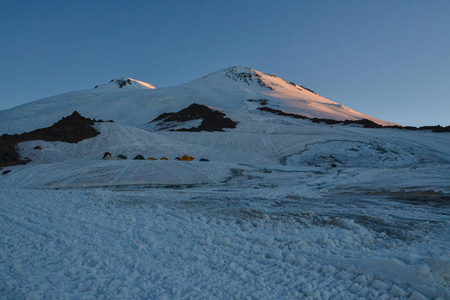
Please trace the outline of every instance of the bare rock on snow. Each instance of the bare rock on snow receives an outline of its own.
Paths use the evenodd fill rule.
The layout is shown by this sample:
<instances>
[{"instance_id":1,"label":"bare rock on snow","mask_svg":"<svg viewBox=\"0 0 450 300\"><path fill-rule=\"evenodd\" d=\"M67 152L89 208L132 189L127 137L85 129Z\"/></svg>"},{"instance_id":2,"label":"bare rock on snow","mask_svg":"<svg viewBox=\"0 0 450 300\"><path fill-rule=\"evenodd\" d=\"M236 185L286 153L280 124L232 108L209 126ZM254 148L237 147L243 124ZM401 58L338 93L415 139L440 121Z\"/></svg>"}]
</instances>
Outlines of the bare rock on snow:
<instances>
[{"instance_id":1,"label":"bare rock on snow","mask_svg":"<svg viewBox=\"0 0 450 300\"><path fill-rule=\"evenodd\" d=\"M104 122L102 121L83 117L75 110L71 115L63 118L51 126L20 134L11 135L7 134L0 136L0 166L8 166L24 164L30 161L19 157L16 147L17 143L33 140L56 141L71 143L76 143L88 138L97 136L100 133L91 126L96 122Z\"/></svg>"},{"instance_id":2,"label":"bare rock on snow","mask_svg":"<svg viewBox=\"0 0 450 300\"><path fill-rule=\"evenodd\" d=\"M194 103L186 108L174 113L163 113L149 123L156 123L160 130L167 129L177 131L190 131L194 132L207 131L213 132L214 131L223 131L224 128L236 128L237 122L233 121L229 118L226 118L224 113L213 110L207 106ZM201 120L201 124L196 127L173 129L173 127L192 120Z\"/></svg>"}]
</instances>

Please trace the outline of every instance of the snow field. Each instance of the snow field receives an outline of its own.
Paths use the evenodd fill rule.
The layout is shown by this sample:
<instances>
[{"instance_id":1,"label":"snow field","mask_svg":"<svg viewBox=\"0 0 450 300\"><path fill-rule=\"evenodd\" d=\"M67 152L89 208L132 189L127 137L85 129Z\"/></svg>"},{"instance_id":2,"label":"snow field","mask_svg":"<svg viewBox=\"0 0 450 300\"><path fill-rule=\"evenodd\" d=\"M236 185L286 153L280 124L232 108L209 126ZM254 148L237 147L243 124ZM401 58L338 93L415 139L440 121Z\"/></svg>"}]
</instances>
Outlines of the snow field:
<instances>
[{"instance_id":1,"label":"snow field","mask_svg":"<svg viewBox=\"0 0 450 300\"><path fill-rule=\"evenodd\" d=\"M32 141L19 144L21 157L30 157L32 162L25 166L11 167L12 172L0 178L0 188L21 187L48 188L150 184L174 185L210 184L227 188L233 185L248 188L278 188L305 196L316 197L331 190L362 188L368 190L386 190L419 189L450 192L449 154L450 140L444 135L404 132L396 130L374 130L359 128L322 126L302 120L288 120L278 117L271 118L256 114L251 121L243 122L236 131L215 133L167 132L150 132L134 127L113 123L100 123L96 125L101 134L96 137L73 144L57 142ZM164 156L173 161L132 161L137 154L159 158ZM114 155L125 154L129 160L102 160L105 151ZM180 162L172 160L185 154L196 157L194 162ZM201 157L209 158L210 162L198 162ZM43 149L39 150L32 149L38 145ZM331 168L332 164L336 164L338 168Z\"/></svg>"},{"instance_id":2,"label":"snow field","mask_svg":"<svg viewBox=\"0 0 450 300\"><path fill-rule=\"evenodd\" d=\"M271 206L269 199L241 200L230 195L208 189L124 191L114 191L101 189L79 190L5 190L0 190L0 200L3 208L0 214L0 294L5 298L53 299L92 298L119 299L128 298L183 299L197 298L270 299L314 298L321 299L418 299L435 298L444 299L449 297L448 274L435 265L449 264L448 248L450 231L441 220L426 233L427 239L400 240L382 232L377 232L350 219L323 216L291 206L281 213ZM350 210L359 204L341 200L343 210ZM436 213L423 209L429 219L440 220ZM327 202L323 201L317 205L324 208Z\"/></svg>"}]
</instances>

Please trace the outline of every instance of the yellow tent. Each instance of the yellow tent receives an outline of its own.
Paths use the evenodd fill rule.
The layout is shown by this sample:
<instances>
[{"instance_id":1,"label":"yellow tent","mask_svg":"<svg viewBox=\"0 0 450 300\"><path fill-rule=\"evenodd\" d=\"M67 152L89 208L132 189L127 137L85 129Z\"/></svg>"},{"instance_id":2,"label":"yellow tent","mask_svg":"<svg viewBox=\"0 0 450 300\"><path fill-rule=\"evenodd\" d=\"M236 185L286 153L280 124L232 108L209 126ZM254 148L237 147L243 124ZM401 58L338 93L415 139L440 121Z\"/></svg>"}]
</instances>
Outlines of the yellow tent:
<instances>
[{"instance_id":1,"label":"yellow tent","mask_svg":"<svg viewBox=\"0 0 450 300\"><path fill-rule=\"evenodd\" d=\"M181 157L180 160L183 161L193 161L194 159L195 158L187 155L185 155Z\"/></svg>"}]
</instances>

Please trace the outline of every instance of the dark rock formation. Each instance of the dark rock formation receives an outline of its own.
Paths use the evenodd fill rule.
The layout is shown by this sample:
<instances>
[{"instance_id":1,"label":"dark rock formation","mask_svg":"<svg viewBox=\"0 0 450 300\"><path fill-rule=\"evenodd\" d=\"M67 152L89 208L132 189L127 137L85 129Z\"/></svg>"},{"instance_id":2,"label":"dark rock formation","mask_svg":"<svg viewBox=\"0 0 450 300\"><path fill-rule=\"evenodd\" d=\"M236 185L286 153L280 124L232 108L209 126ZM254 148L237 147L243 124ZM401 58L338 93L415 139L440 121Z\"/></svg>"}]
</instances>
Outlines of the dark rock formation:
<instances>
[{"instance_id":1,"label":"dark rock formation","mask_svg":"<svg viewBox=\"0 0 450 300\"><path fill-rule=\"evenodd\" d=\"M330 119L316 118L312 118L301 115L291 113L287 113L280 110L273 109L268 107L259 107L258 110L267 112L272 113L277 115L286 116L299 119L306 119L311 121L315 123L324 123L330 125L336 124L349 125L354 124L361 125L365 128L389 128L405 130L420 131L431 131L437 133L450 132L450 126L443 127L439 125L435 126L425 126L421 127L405 126L384 126L367 119L355 120L346 120L342 121Z\"/></svg>"},{"instance_id":2,"label":"dark rock formation","mask_svg":"<svg viewBox=\"0 0 450 300\"><path fill-rule=\"evenodd\" d=\"M244 82L248 85L250 85L250 83L255 83L262 87L272 90L274 90L275 89L271 86L267 85L262 79L261 81L261 76L257 73L250 69L246 71L242 71L241 69L236 67L231 67L233 68L230 68L226 71L225 76L235 81L240 81Z\"/></svg>"},{"instance_id":3,"label":"dark rock formation","mask_svg":"<svg viewBox=\"0 0 450 300\"><path fill-rule=\"evenodd\" d=\"M299 86L302 88L316 95L319 95L317 93L310 89L306 87L302 86Z\"/></svg>"},{"instance_id":4,"label":"dark rock formation","mask_svg":"<svg viewBox=\"0 0 450 300\"><path fill-rule=\"evenodd\" d=\"M117 85L118 83L119 88L122 88L128 84L128 85L132 85L132 83L130 79L126 79L128 80L116 80Z\"/></svg>"},{"instance_id":5,"label":"dark rock formation","mask_svg":"<svg viewBox=\"0 0 450 300\"><path fill-rule=\"evenodd\" d=\"M158 122L158 125L163 129L167 129L174 126L170 123L174 123L178 124L189 121L202 119L201 124L197 127L192 127L188 129L184 129L172 130L175 131L190 131L194 132L207 131L213 132L214 131L223 131L224 128L235 128L237 124L229 118L225 118L225 114L211 109L207 106L194 103L186 108L174 113L163 113L149 123Z\"/></svg>"},{"instance_id":6,"label":"dark rock formation","mask_svg":"<svg viewBox=\"0 0 450 300\"><path fill-rule=\"evenodd\" d=\"M97 136L100 133L93 128L94 122L104 122L100 120L98 121L83 117L76 110L70 116L62 118L62 119L49 127L35 130L34 131L11 135L7 134L0 136L0 166L9 166L22 164L26 164L28 161L20 158L16 148L17 143L33 140L56 141L71 143L76 143L85 139ZM40 149L39 145L33 149Z\"/></svg>"},{"instance_id":7,"label":"dark rock formation","mask_svg":"<svg viewBox=\"0 0 450 300\"><path fill-rule=\"evenodd\" d=\"M108 82L111 83L115 82L118 86L120 88L122 88L127 85L132 85L132 83L130 79L129 78L126 78L122 79L113 79ZM99 85L98 85L93 88L95 89L99 87Z\"/></svg>"},{"instance_id":8,"label":"dark rock formation","mask_svg":"<svg viewBox=\"0 0 450 300\"><path fill-rule=\"evenodd\" d=\"M268 105L269 101L268 99L247 99L248 102L254 102L258 103L263 106L264 106Z\"/></svg>"},{"instance_id":9,"label":"dark rock formation","mask_svg":"<svg viewBox=\"0 0 450 300\"><path fill-rule=\"evenodd\" d=\"M417 130L431 130L432 132L441 133L446 132L450 132L450 126L443 127L439 125L435 126L426 126L418 127Z\"/></svg>"}]
</instances>

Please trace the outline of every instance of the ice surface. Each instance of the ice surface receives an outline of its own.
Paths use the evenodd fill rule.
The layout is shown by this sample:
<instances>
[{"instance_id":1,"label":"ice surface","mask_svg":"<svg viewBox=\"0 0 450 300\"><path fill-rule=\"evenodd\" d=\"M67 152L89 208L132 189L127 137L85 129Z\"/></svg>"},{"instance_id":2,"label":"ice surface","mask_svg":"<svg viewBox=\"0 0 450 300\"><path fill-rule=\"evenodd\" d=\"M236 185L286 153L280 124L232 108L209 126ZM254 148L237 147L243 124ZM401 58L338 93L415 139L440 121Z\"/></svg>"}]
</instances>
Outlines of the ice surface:
<instances>
[{"instance_id":1,"label":"ice surface","mask_svg":"<svg viewBox=\"0 0 450 300\"><path fill-rule=\"evenodd\" d=\"M339 195L334 199L296 199L279 195L276 199L259 191L254 197L249 191L231 192L198 187L189 189L161 189L129 190L125 189L37 190L22 189L0 190L1 209L0 216L0 294L5 298L28 298L33 299L68 298L234 298L285 299L312 297L330 299L430 298L440 297L444 300L450 296L449 282L434 262L438 257L440 264L449 264L450 235L448 215L442 215L442 209L424 205L419 206L420 218L415 215L414 205L407 204L388 206L386 199L381 206L376 197L371 197L372 203ZM387 222L399 230L404 230L405 238L354 220L371 215ZM415 227L401 228L402 218L415 222ZM391 214L398 212L400 225L393 223ZM428 220L428 227L419 226L422 217Z\"/></svg>"}]
</instances>

